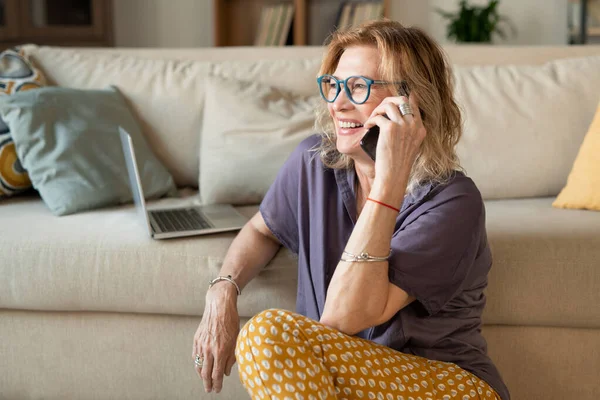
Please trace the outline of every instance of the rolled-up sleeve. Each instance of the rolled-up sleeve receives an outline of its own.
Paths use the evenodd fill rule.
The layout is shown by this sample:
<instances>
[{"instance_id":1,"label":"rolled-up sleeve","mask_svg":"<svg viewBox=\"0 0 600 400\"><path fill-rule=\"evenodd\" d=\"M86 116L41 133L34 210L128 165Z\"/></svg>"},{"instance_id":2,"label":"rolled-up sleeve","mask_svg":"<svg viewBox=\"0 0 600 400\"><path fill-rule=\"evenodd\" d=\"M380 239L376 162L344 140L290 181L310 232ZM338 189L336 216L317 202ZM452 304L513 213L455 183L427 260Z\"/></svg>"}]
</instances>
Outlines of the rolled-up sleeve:
<instances>
[{"instance_id":1,"label":"rolled-up sleeve","mask_svg":"<svg viewBox=\"0 0 600 400\"><path fill-rule=\"evenodd\" d=\"M459 183L447 186L421 206L423 210L418 217L396 231L391 240L392 254L389 261L389 277L391 282L416 298L424 307L430 316L436 314L461 288L475 261L482 240L485 240L485 211L482 198L474 183L466 177Z\"/></svg>"},{"instance_id":2,"label":"rolled-up sleeve","mask_svg":"<svg viewBox=\"0 0 600 400\"><path fill-rule=\"evenodd\" d=\"M303 193L302 183L306 162L314 153L307 151L320 141L319 137L315 135L303 140L294 150L281 168L262 201L259 209L267 226L283 245L291 251L298 254L299 242L299 227L298 221L301 203L300 197Z\"/></svg>"}]
</instances>

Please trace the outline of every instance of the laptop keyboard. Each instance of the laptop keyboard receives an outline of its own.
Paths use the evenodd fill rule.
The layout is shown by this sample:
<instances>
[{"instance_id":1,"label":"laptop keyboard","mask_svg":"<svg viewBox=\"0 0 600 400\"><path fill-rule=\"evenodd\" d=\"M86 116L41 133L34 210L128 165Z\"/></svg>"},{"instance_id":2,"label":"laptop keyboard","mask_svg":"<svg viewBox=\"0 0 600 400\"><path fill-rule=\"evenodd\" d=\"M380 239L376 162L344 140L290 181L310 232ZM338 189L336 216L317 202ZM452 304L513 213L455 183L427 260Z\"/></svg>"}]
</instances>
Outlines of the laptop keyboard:
<instances>
[{"instance_id":1,"label":"laptop keyboard","mask_svg":"<svg viewBox=\"0 0 600 400\"><path fill-rule=\"evenodd\" d=\"M190 209L156 210L151 212L161 231L166 232L171 232L195 230L213 228L213 225L206 220L204 216L195 209L189 208Z\"/></svg>"}]
</instances>

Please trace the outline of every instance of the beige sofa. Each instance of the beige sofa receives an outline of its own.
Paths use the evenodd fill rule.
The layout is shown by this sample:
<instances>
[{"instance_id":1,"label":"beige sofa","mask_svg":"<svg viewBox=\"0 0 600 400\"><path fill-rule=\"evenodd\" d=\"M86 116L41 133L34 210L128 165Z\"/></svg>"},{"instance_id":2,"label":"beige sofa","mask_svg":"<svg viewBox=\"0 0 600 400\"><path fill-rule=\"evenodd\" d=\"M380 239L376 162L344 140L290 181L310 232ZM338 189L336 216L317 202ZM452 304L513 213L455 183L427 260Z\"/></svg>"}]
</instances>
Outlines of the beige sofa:
<instances>
[{"instance_id":1,"label":"beige sofa","mask_svg":"<svg viewBox=\"0 0 600 400\"><path fill-rule=\"evenodd\" d=\"M491 47L467 46L445 48L457 70L457 90L466 116L465 133L458 152L486 200L488 234L494 258L487 294L488 300L483 329L491 353L515 399L598 399L600 395L600 212L555 209L550 205L564 183L600 96L600 68L591 73L600 47ZM137 399L248 398L236 375L227 378L221 395L205 395L191 358L192 337L200 320L208 281L216 276L234 233L155 242L146 236L130 204L63 217L53 217L38 196L21 196L0 202L0 399ZM297 48L139 49L76 49L27 46L27 51L55 85L99 89L113 83L124 92L142 125L148 141L182 188L183 202L197 203L199 136L204 98L203 79L209 73L241 79L254 79L305 94L315 94L315 78L322 49L318 47ZM243 322L262 309L273 307L295 309L296 269L294 257L283 248L261 274L247 286L238 303ZM549 70L539 66L551 60L584 57ZM257 211L257 204L239 207L248 217Z\"/></svg>"}]
</instances>

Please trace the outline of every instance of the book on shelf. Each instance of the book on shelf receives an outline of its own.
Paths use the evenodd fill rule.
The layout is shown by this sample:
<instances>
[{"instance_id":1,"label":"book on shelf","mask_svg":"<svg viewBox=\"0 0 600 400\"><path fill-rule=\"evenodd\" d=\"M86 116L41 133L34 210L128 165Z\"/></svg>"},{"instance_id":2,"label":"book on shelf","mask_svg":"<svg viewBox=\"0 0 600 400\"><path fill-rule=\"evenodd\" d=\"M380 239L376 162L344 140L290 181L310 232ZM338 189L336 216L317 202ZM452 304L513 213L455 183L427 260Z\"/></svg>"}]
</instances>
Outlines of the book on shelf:
<instances>
[{"instance_id":1,"label":"book on shelf","mask_svg":"<svg viewBox=\"0 0 600 400\"><path fill-rule=\"evenodd\" d=\"M284 16L282 19L282 26L279 32L278 40L275 44L279 46L283 46L286 44L287 40L290 35L292 28L293 19L294 11L294 5L290 3L286 5Z\"/></svg>"},{"instance_id":2,"label":"book on shelf","mask_svg":"<svg viewBox=\"0 0 600 400\"><path fill-rule=\"evenodd\" d=\"M281 46L285 45L290 34L292 25L294 11L294 7L292 3L287 2L281 3L266 4L262 9L254 44L256 46Z\"/></svg>"},{"instance_id":3,"label":"book on shelf","mask_svg":"<svg viewBox=\"0 0 600 400\"><path fill-rule=\"evenodd\" d=\"M268 23L271 17L270 14L272 12L272 8L263 8L261 12L257 31L255 37L254 45L259 46L265 43Z\"/></svg>"},{"instance_id":4,"label":"book on shelf","mask_svg":"<svg viewBox=\"0 0 600 400\"><path fill-rule=\"evenodd\" d=\"M346 1L341 6L338 14L337 29L340 30L345 30L352 27L355 27L367 21L372 20L381 19L383 16L383 1L372 1Z\"/></svg>"},{"instance_id":5,"label":"book on shelf","mask_svg":"<svg viewBox=\"0 0 600 400\"><path fill-rule=\"evenodd\" d=\"M350 2L344 2L340 8L339 16L337 25L337 29L342 31L347 29L350 27L350 23L354 9L354 3Z\"/></svg>"},{"instance_id":6,"label":"book on shelf","mask_svg":"<svg viewBox=\"0 0 600 400\"><path fill-rule=\"evenodd\" d=\"M360 2L362 3L356 3L354 10L353 16L351 24L352 27L355 27L359 25L365 20L366 20L368 4Z\"/></svg>"}]
</instances>

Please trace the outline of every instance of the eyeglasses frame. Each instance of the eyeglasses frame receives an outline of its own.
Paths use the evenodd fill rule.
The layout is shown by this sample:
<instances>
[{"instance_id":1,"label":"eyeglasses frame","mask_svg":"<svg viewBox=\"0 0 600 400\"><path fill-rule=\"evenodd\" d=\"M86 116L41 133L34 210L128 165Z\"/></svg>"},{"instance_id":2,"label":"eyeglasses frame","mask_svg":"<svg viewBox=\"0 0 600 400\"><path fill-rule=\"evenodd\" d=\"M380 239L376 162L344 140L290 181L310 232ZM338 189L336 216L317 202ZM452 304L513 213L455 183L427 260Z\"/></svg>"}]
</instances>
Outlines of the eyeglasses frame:
<instances>
[{"instance_id":1,"label":"eyeglasses frame","mask_svg":"<svg viewBox=\"0 0 600 400\"><path fill-rule=\"evenodd\" d=\"M364 104L370 97L371 86L375 84L382 85L400 85L399 88L400 94L408 96L408 91L403 87L406 85L406 81L396 82L391 82L380 80L375 80L359 75L355 75L348 77L344 80L339 80L334 76L329 74L325 74L316 78L321 96L326 102L331 103L335 102L341 91L341 85L343 82L344 89L349 100L353 103L359 105ZM348 80L353 78L363 78L367 83L367 94L365 98L362 102L356 102L353 98L351 93L347 85ZM323 93L322 80L326 77L330 77L337 83L337 90L336 94L332 100L328 100Z\"/></svg>"}]
</instances>

